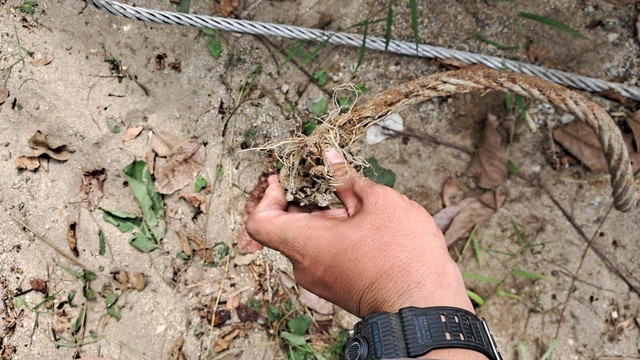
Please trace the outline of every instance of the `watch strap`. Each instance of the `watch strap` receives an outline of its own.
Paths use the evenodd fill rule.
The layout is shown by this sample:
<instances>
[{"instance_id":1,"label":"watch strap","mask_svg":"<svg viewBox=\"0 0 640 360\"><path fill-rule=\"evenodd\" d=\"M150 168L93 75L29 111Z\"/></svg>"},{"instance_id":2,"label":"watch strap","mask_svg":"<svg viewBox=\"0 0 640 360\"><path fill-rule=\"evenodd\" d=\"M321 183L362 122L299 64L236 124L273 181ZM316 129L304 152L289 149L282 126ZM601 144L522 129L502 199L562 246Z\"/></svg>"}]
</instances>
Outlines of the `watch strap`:
<instances>
[{"instance_id":1,"label":"watch strap","mask_svg":"<svg viewBox=\"0 0 640 360\"><path fill-rule=\"evenodd\" d=\"M407 307L402 309L397 313L381 313L365 316L362 321L357 324L354 330L354 335L346 344L344 356L346 360L361 360L409 357L413 358L424 355L432 350L450 348L461 348L479 352L493 360L502 360L501 355L484 319L479 319L475 314L463 309L451 307L431 307L427 308Z\"/></svg>"}]
</instances>

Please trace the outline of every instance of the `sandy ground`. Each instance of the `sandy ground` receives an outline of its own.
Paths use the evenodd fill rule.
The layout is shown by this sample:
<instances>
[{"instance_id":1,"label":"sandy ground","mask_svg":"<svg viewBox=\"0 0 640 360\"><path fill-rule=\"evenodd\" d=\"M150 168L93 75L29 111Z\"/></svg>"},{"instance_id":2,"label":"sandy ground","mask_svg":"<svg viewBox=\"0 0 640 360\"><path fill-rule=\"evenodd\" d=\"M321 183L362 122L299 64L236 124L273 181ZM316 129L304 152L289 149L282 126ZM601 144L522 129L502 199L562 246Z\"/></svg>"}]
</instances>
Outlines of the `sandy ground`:
<instances>
[{"instance_id":1,"label":"sandy ground","mask_svg":"<svg viewBox=\"0 0 640 360\"><path fill-rule=\"evenodd\" d=\"M244 204L262 172L271 166L262 154L239 150L286 137L310 117L307 106L343 83L356 82L367 86L365 97L412 79L446 69L435 61L368 52L357 73L358 49L329 47L300 69L278 52L292 42L222 33L223 55L214 60L207 51L208 38L196 29L146 24L115 17L78 1L38 1L34 16L18 11L21 1L0 1L0 70L11 96L0 107L0 205L7 211L0 213L0 291L4 321L0 321L0 359L44 359L100 356L111 359L285 358L264 318L266 305L289 295L278 274L289 266L278 254L265 250L251 256L236 253L235 238L242 225ZM451 250L463 271L505 280L499 289L516 296L499 296L497 285L468 279L467 286L487 301L477 311L488 320L505 358L538 359L557 337L554 359L631 359L640 356L640 299L631 287L640 288L638 210L623 214L612 210L609 183L575 165L557 171L546 125L559 123L563 113L532 102L527 107L541 125L536 133L518 125L508 156L522 172L506 181L508 199L499 212L476 228L477 236L484 249L482 262L460 240ZM205 144L206 158L203 175L216 185L208 196L209 212L201 215L177 195L193 192L193 185L165 198L168 232L160 249L145 255L127 244L130 237L104 221L99 210L90 211L79 195L83 170L104 168L108 172L100 207L140 213L121 169L149 152L149 131L160 131ZM555 17L582 31L590 40L582 41L547 26L525 21L522 34L528 60L591 76L639 85L638 5L611 1L567 1L524 2L521 10ZM421 40L433 44L517 58L519 54L500 51L477 40L478 32L502 44L518 41L516 9L513 2L474 1L464 2L419 1ZM398 175L395 187L433 212L442 209L441 190L448 177L462 177L471 158L468 153L408 136L398 136L362 150ZM474 94L430 101L401 111L407 133L419 136L427 134L472 150L478 145L487 113L505 114L502 94ZM386 2L298 1L242 1L234 17L333 29L347 28L365 19L383 16ZM53 145L66 144L75 151L67 162L50 161L48 171L16 171L13 161L29 151L27 141L39 129ZM216 267L206 267L199 259L181 260L177 229L202 237L207 244L226 243L233 249ZM76 222L79 256L73 258L98 274L90 286L98 295L96 302L84 299L81 280L72 275L80 268L45 244L43 238L68 253L67 232L69 222ZM145 273L149 282L142 291L127 290L113 281L112 272ZM394 37L412 40L408 4L397 4ZM626 106L587 93L620 121L639 107L634 102ZM244 323L233 309L251 299L261 302L261 318ZM231 311L230 320L214 327L205 319L215 305ZM107 315L104 295L116 289L121 320ZM106 60L116 58L132 78L118 82ZM125 143L114 128L145 127L141 135ZM535 245L515 256L519 246L510 221L516 221L526 241ZM215 352L215 341L240 328L228 350ZM319 87L305 74L327 67L328 83ZM51 299L33 290L32 279L45 279ZM201 14L219 10L205 1L194 1L192 8ZM53 60L43 67L32 64L35 54L51 54ZM537 280L510 275L513 268L545 276ZM75 340L70 334L81 312L87 317ZM103 230L108 247L105 256L99 255L98 233ZM142 1L135 5L174 9L173 4ZM349 325L340 313L330 331ZM239 95L251 79L255 82L246 98ZM380 23L370 29L372 34L385 34ZM571 282L585 252L583 267ZM63 303L75 291L72 305ZM586 244L593 236L595 240L585 254Z\"/></svg>"}]
</instances>

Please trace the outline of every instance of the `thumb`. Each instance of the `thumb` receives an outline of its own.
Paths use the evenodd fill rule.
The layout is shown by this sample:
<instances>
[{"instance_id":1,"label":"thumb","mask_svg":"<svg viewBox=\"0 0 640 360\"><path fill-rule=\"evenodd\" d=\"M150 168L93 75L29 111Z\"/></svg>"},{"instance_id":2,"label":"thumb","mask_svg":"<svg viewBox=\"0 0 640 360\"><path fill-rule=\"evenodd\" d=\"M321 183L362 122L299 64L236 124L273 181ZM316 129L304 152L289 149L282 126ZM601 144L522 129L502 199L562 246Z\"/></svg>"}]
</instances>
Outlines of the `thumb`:
<instances>
[{"instance_id":1,"label":"thumb","mask_svg":"<svg viewBox=\"0 0 640 360\"><path fill-rule=\"evenodd\" d=\"M280 235L280 228L275 224L277 219L286 214L287 204L284 188L280 184L277 175L273 175L268 178L269 187L265 190L263 198L246 220L245 227L251 238L269 247L274 248L273 242L277 241Z\"/></svg>"},{"instance_id":2,"label":"thumb","mask_svg":"<svg viewBox=\"0 0 640 360\"><path fill-rule=\"evenodd\" d=\"M358 188L360 183L367 180L362 177L359 172L349 166L340 152L333 148L329 148L325 153L326 160L332 171L333 178L331 184L336 190L336 195L345 206L349 215L352 216L359 211L362 205L362 199L358 192Z\"/></svg>"}]
</instances>

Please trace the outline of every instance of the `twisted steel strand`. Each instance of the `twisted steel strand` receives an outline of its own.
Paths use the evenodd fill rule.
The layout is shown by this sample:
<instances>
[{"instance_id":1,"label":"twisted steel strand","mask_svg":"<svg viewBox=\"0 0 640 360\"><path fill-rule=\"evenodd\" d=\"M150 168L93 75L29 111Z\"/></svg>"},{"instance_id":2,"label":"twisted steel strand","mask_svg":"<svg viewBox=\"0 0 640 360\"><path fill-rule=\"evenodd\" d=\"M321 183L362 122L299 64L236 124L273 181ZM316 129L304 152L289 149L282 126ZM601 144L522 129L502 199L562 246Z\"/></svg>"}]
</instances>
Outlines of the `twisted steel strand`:
<instances>
[{"instance_id":1,"label":"twisted steel strand","mask_svg":"<svg viewBox=\"0 0 640 360\"><path fill-rule=\"evenodd\" d=\"M363 36L356 34L320 30L287 25L260 22L172 12L141 8L121 3L114 0L85 0L89 3L104 11L131 19L164 24L179 25L258 35L276 36L285 38L301 40L309 40L353 47L361 47L364 41ZM404 41L390 40L386 51L404 55L428 58L449 58L461 61L468 64L482 64L490 68L508 70L538 77L563 85L579 89L595 92L607 90L614 90L626 97L640 101L640 88L633 86L584 76L540 66L492 56L451 49L425 44L418 44ZM385 51L386 40L379 37L367 36L365 44L366 48L379 51Z\"/></svg>"}]
</instances>

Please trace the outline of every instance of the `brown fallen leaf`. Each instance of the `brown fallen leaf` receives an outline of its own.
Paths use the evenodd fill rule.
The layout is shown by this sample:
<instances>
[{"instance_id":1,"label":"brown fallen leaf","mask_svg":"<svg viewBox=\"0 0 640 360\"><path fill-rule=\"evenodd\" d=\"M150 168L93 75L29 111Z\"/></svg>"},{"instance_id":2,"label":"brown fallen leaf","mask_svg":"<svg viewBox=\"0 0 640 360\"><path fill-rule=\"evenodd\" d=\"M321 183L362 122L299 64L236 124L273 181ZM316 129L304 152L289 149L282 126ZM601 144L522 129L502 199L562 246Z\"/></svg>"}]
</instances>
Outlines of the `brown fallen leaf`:
<instances>
[{"instance_id":1,"label":"brown fallen leaf","mask_svg":"<svg viewBox=\"0 0 640 360\"><path fill-rule=\"evenodd\" d=\"M143 126L134 126L136 127L131 127L126 130L123 136L122 142L126 142L135 139L142 132L144 128Z\"/></svg>"},{"instance_id":2,"label":"brown fallen leaf","mask_svg":"<svg viewBox=\"0 0 640 360\"><path fill-rule=\"evenodd\" d=\"M179 146L185 142L174 136L164 132L153 132L151 137L150 144L153 151L159 156L164 157L168 157L173 154L174 150Z\"/></svg>"},{"instance_id":3,"label":"brown fallen leaf","mask_svg":"<svg viewBox=\"0 0 640 360\"><path fill-rule=\"evenodd\" d=\"M48 287L46 281L42 279L36 278L34 278L30 280L30 285L32 290L45 294L45 295L48 294Z\"/></svg>"},{"instance_id":4,"label":"brown fallen leaf","mask_svg":"<svg viewBox=\"0 0 640 360\"><path fill-rule=\"evenodd\" d=\"M507 167L506 146L504 145L503 136L498 128L500 123L495 115L489 113L484 129L482 142L470 164L468 170L468 175L478 179L478 184L481 188L490 189L499 185L506 180L508 173Z\"/></svg>"},{"instance_id":5,"label":"brown fallen leaf","mask_svg":"<svg viewBox=\"0 0 640 360\"><path fill-rule=\"evenodd\" d=\"M151 175L155 174L154 173L155 165L155 156L156 154L153 150L149 151L145 154L145 161L148 165L147 167Z\"/></svg>"},{"instance_id":6,"label":"brown fallen leaf","mask_svg":"<svg viewBox=\"0 0 640 360\"><path fill-rule=\"evenodd\" d=\"M496 191L487 192L478 197L468 198L443 209L434 215L437 224L444 233L448 247L459 238L470 230L475 225L491 217L502 205L507 197L502 187L495 190Z\"/></svg>"},{"instance_id":7,"label":"brown fallen leaf","mask_svg":"<svg viewBox=\"0 0 640 360\"><path fill-rule=\"evenodd\" d=\"M79 252L77 246L77 238L76 231L77 223L74 221L72 221L68 223L67 232L67 240L69 248L73 254L77 257L79 256Z\"/></svg>"},{"instance_id":8,"label":"brown fallen leaf","mask_svg":"<svg viewBox=\"0 0 640 360\"><path fill-rule=\"evenodd\" d=\"M250 254L254 253L263 249L263 245L262 245L251 238L247 232L245 227L242 227L239 231L236 237L236 241L238 250L240 254Z\"/></svg>"},{"instance_id":9,"label":"brown fallen leaf","mask_svg":"<svg viewBox=\"0 0 640 360\"><path fill-rule=\"evenodd\" d=\"M72 154L75 150L70 149L67 145L51 146L48 142L45 135L38 130L33 135L28 142L29 146L33 148L33 153L31 156L39 157L45 154L51 158L60 161L65 161L69 159Z\"/></svg>"},{"instance_id":10,"label":"brown fallen leaf","mask_svg":"<svg viewBox=\"0 0 640 360\"><path fill-rule=\"evenodd\" d=\"M461 195L462 195L462 191L459 183L455 177L449 177L445 182L443 189L442 195L443 203L445 207L450 205L453 203L458 202Z\"/></svg>"},{"instance_id":11,"label":"brown fallen leaf","mask_svg":"<svg viewBox=\"0 0 640 360\"><path fill-rule=\"evenodd\" d=\"M596 134L589 126L582 122L573 122L563 127L558 129L553 132L553 138L564 148L592 171L595 172L603 172L607 170L608 166L606 159L597 138ZM633 147L634 137L637 139L640 135L637 123L632 119L628 119L628 123L635 135L627 134L623 134L623 138L627 148L632 167L633 174L640 169L640 153Z\"/></svg>"},{"instance_id":12,"label":"brown fallen leaf","mask_svg":"<svg viewBox=\"0 0 640 360\"><path fill-rule=\"evenodd\" d=\"M189 204L195 208L200 210L202 213L206 214L207 212L207 199L204 193L194 193L192 194L182 194L178 197L185 199Z\"/></svg>"},{"instance_id":13,"label":"brown fallen leaf","mask_svg":"<svg viewBox=\"0 0 640 360\"><path fill-rule=\"evenodd\" d=\"M200 172L204 165L206 153L205 147L199 143L192 143L188 142L182 144L175 148L173 152L163 164L156 164L156 168L154 172L156 179L156 188L160 194L171 194L180 189L188 185Z\"/></svg>"},{"instance_id":14,"label":"brown fallen leaf","mask_svg":"<svg viewBox=\"0 0 640 360\"><path fill-rule=\"evenodd\" d=\"M0 85L0 105L1 105L6 101L10 94L9 90L5 87Z\"/></svg>"},{"instance_id":15,"label":"brown fallen leaf","mask_svg":"<svg viewBox=\"0 0 640 360\"><path fill-rule=\"evenodd\" d=\"M235 309L237 315L239 320L244 323L249 322L256 322L259 317L259 313L250 308L244 304L240 303Z\"/></svg>"},{"instance_id":16,"label":"brown fallen leaf","mask_svg":"<svg viewBox=\"0 0 640 360\"><path fill-rule=\"evenodd\" d=\"M53 60L53 55L49 53L36 53L33 58L31 62L31 64L38 67L43 66L50 64Z\"/></svg>"},{"instance_id":17,"label":"brown fallen leaf","mask_svg":"<svg viewBox=\"0 0 640 360\"><path fill-rule=\"evenodd\" d=\"M244 337L243 330L236 328L225 334L221 334L216 341L214 347L214 352L219 353L228 349L235 338L239 336Z\"/></svg>"},{"instance_id":18,"label":"brown fallen leaf","mask_svg":"<svg viewBox=\"0 0 640 360\"><path fill-rule=\"evenodd\" d=\"M21 156L14 161L15 168L19 170L21 170L25 169L31 171L33 171L40 167L40 162L38 158L37 157L25 156Z\"/></svg>"},{"instance_id":19,"label":"brown fallen leaf","mask_svg":"<svg viewBox=\"0 0 640 360\"><path fill-rule=\"evenodd\" d=\"M48 172L49 170L49 158L45 157L40 157L38 158L40 165L40 167L43 171Z\"/></svg>"},{"instance_id":20,"label":"brown fallen leaf","mask_svg":"<svg viewBox=\"0 0 640 360\"><path fill-rule=\"evenodd\" d=\"M189 242L189 240L186 234L183 230L179 229L175 231L179 239L181 246L181 250L190 258L193 254L193 250Z\"/></svg>"},{"instance_id":21,"label":"brown fallen leaf","mask_svg":"<svg viewBox=\"0 0 640 360\"><path fill-rule=\"evenodd\" d=\"M224 17L228 17L234 10L236 10L240 3L240 0L221 0L220 2L220 6L222 14Z\"/></svg>"},{"instance_id":22,"label":"brown fallen leaf","mask_svg":"<svg viewBox=\"0 0 640 360\"><path fill-rule=\"evenodd\" d=\"M114 279L122 286L124 290L134 289L140 291L144 290L148 283L148 277L143 273L134 273L132 274L124 270L116 270L111 273Z\"/></svg>"},{"instance_id":23,"label":"brown fallen leaf","mask_svg":"<svg viewBox=\"0 0 640 360\"><path fill-rule=\"evenodd\" d=\"M103 194L103 185L107 177L107 172L105 168L99 168L101 169L88 170L84 170L80 186L80 192L79 196L84 200L87 201L88 209L92 211L96 209Z\"/></svg>"}]
</instances>

